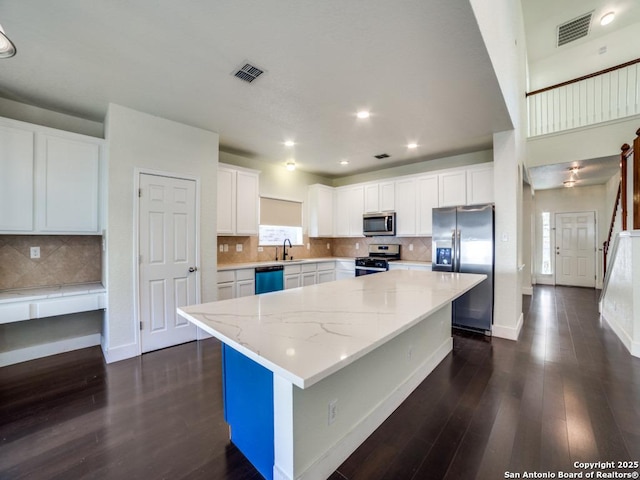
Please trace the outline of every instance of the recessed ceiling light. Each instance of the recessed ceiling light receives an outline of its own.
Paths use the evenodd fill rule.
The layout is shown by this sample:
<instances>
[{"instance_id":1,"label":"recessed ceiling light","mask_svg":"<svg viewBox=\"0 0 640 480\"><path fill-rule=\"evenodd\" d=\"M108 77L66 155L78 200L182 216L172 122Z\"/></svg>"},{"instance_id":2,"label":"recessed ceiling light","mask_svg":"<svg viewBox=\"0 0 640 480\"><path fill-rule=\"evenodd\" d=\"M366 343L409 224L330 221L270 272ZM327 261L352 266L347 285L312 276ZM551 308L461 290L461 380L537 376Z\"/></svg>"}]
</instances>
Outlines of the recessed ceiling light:
<instances>
[{"instance_id":1,"label":"recessed ceiling light","mask_svg":"<svg viewBox=\"0 0 640 480\"><path fill-rule=\"evenodd\" d=\"M349 161L347 160L341 160L339 163L344 166L349 164Z\"/></svg>"},{"instance_id":2,"label":"recessed ceiling light","mask_svg":"<svg viewBox=\"0 0 640 480\"><path fill-rule=\"evenodd\" d=\"M581 168L580 166L573 166L568 168L569 172L573 175L577 174L578 172Z\"/></svg>"},{"instance_id":3,"label":"recessed ceiling light","mask_svg":"<svg viewBox=\"0 0 640 480\"><path fill-rule=\"evenodd\" d=\"M290 140L288 140L284 142L284 145L288 147L294 146L295 144L296 143Z\"/></svg>"},{"instance_id":4,"label":"recessed ceiling light","mask_svg":"<svg viewBox=\"0 0 640 480\"><path fill-rule=\"evenodd\" d=\"M4 32L4 30L0 24L0 58L8 58L13 57L16 53L16 48L12 41L8 38Z\"/></svg>"},{"instance_id":5,"label":"recessed ceiling light","mask_svg":"<svg viewBox=\"0 0 640 480\"><path fill-rule=\"evenodd\" d=\"M610 24L615 18L615 13L613 12L609 12L602 16L600 22L601 26L604 26Z\"/></svg>"},{"instance_id":6,"label":"recessed ceiling light","mask_svg":"<svg viewBox=\"0 0 640 480\"><path fill-rule=\"evenodd\" d=\"M410 143L406 146L408 147L406 148L413 149L417 148L417 143Z\"/></svg>"},{"instance_id":7,"label":"recessed ceiling light","mask_svg":"<svg viewBox=\"0 0 640 480\"><path fill-rule=\"evenodd\" d=\"M365 119L370 117L370 112L368 111L363 111L365 110L357 112L357 118L361 119Z\"/></svg>"},{"instance_id":8,"label":"recessed ceiling light","mask_svg":"<svg viewBox=\"0 0 640 480\"><path fill-rule=\"evenodd\" d=\"M293 171L296 169L296 165L294 161L288 161L286 164L286 169L289 171Z\"/></svg>"},{"instance_id":9,"label":"recessed ceiling light","mask_svg":"<svg viewBox=\"0 0 640 480\"><path fill-rule=\"evenodd\" d=\"M576 182L572 180L568 180L563 182L564 187L572 187L574 186Z\"/></svg>"}]
</instances>

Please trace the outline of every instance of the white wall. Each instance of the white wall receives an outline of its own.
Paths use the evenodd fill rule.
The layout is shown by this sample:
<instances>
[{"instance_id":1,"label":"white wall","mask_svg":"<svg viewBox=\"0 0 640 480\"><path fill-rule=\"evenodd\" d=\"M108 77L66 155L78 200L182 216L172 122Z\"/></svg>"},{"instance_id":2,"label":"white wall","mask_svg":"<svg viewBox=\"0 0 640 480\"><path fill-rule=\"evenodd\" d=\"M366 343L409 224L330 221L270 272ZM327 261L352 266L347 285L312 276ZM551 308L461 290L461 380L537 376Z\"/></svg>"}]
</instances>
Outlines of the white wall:
<instances>
[{"instance_id":1,"label":"white wall","mask_svg":"<svg viewBox=\"0 0 640 480\"><path fill-rule=\"evenodd\" d=\"M103 349L108 362L139 355L138 315L136 309L134 267L136 248L134 244L135 168L141 168L197 177L200 181L200 242L201 302L215 300L216 282L216 201L218 153L218 134L163 119L110 103L105 124L106 136L109 146L108 189L107 279L108 299L107 319L103 334Z\"/></svg>"},{"instance_id":2,"label":"white wall","mask_svg":"<svg viewBox=\"0 0 640 480\"><path fill-rule=\"evenodd\" d=\"M601 289L602 283L602 269L603 265L602 254L602 243L605 239L609 227L610 213L606 203L606 185L601 185L544 190L537 190L535 196L535 232L542 232L541 216L542 212L551 212L551 228L555 228L555 214L566 212L594 211L596 215L596 274L597 278L596 287ZM540 234L534 243L537 262L534 268L536 283L551 284L555 283L554 275L542 275L541 270L542 246ZM551 257L552 271L555 271L555 233L552 229L551 236Z\"/></svg>"},{"instance_id":3,"label":"white wall","mask_svg":"<svg viewBox=\"0 0 640 480\"><path fill-rule=\"evenodd\" d=\"M532 284L534 254L532 250L532 242L535 235L535 230L533 222L535 217L534 212L534 203L533 192L529 184L523 184L522 220L522 262L524 266L522 273L522 288L523 294L531 295L533 293Z\"/></svg>"}]
</instances>

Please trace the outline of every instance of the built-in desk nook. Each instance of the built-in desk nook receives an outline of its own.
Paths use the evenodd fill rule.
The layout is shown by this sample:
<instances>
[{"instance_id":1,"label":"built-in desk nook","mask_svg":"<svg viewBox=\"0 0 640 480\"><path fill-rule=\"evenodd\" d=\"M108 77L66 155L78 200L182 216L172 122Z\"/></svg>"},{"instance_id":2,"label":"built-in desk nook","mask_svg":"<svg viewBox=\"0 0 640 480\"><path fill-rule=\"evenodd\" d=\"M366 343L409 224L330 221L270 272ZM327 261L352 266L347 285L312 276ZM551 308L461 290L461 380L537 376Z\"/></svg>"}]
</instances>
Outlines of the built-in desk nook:
<instances>
[{"instance_id":1,"label":"built-in desk nook","mask_svg":"<svg viewBox=\"0 0 640 480\"><path fill-rule=\"evenodd\" d=\"M223 342L223 390L226 420L230 427L231 440L267 479L323 479L328 477L410 394L452 349L451 322L451 302L485 279L484 275L399 270L311 286L181 308L178 313Z\"/></svg>"}]
</instances>

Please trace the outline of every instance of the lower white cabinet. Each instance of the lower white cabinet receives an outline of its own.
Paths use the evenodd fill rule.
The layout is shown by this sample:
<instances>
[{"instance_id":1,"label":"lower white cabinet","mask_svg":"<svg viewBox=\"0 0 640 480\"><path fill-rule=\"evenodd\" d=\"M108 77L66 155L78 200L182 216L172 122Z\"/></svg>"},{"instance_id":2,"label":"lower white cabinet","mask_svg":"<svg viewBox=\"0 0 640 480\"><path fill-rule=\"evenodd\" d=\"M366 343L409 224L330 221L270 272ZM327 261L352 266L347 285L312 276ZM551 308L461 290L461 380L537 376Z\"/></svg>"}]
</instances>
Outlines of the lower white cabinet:
<instances>
[{"instance_id":1,"label":"lower white cabinet","mask_svg":"<svg viewBox=\"0 0 640 480\"><path fill-rule=\"evenodd\" d=\"M396 270L407 270L428 271L432 270L431 264L424 264L420 263L412 264L405 263L389 262L389 271Z\"/></svg>"},{"instance_id":2,"label":"lower white cabinet","mask_svg":"<svg viewBox=\"0 0 640 480\"><path fill-rule=\"evenodd\" d=\"M336 262L321 262L317 264L317 284L324 283L335 281L336 277Z\"/></svg>"},{"instance_id":3,"label":"lower white cabinet","mask_svg":"<svg viewBox=\"0 0 640 480\"><path fill-rule=\"evenodd\" d=\"M284 288L285 290L293 288L297 288L301 286L301 267L299 263L294 265L286 265L284 269Z\"/></svg>"},{"instance_id":4,"label":"lower white cabinet","mask_svg":"<svg viewBox=\"0 0 640 480\"><path fill-rule=\"evenodd\" d=\"M243 269L218 271L217 290L217 300L224 300L254 295L255 293L255 271L252 267L251 269Z\"/></svg>"},{"instance_id":5,"label":"lower white cabinet","mask_svg":"<svg viewBox=\"0 0 640 480\"><path fill-rule=\"evenodd\" d=\"M355 260L339 260L335 262L335 280L340 280L355 277Z\"/></svg>"}]
</instances>

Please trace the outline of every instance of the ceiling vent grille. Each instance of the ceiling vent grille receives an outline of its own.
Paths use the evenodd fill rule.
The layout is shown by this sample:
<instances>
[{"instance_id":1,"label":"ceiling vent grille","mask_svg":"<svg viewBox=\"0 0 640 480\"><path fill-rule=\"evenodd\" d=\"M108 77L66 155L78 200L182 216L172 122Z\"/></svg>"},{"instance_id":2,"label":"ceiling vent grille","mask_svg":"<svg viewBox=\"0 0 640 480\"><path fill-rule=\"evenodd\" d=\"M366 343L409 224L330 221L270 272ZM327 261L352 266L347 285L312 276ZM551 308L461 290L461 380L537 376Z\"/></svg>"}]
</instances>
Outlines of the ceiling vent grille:
<instances>
[{"instance_id":1,"label":"ceiling vent grille","mask_svg":"<svg viewBox=\"0 0 640 480\"><path fill-rule=\"evenodd\" d=\"M253 82L256 79L262 74L264 73L264 70L257 67L245 61L242 66L231 73L238 78L249 83Z\"/></svg>"},{"instance_id":2,"label":"ceiling vent grille","mask_svg":"<svg viewBox=\"0 0 640 480\"><path fill-rule=\"evenodd\" d=\"M559 47L566 44L587 36L589 34L593 11L558 26L557 31L557 46Z\"/></svg>"},{"instance_id":3,"label":"ceiling vent grille","mask_svg":"<svg viewBox=\"0 0 640 480\"><path fill-rule=\"evenodd\" d=\"M388 158L391 156L383 152L383 154L374 155L374 157L378 159L383 159Z\"/></svg>"}]
</instances>

